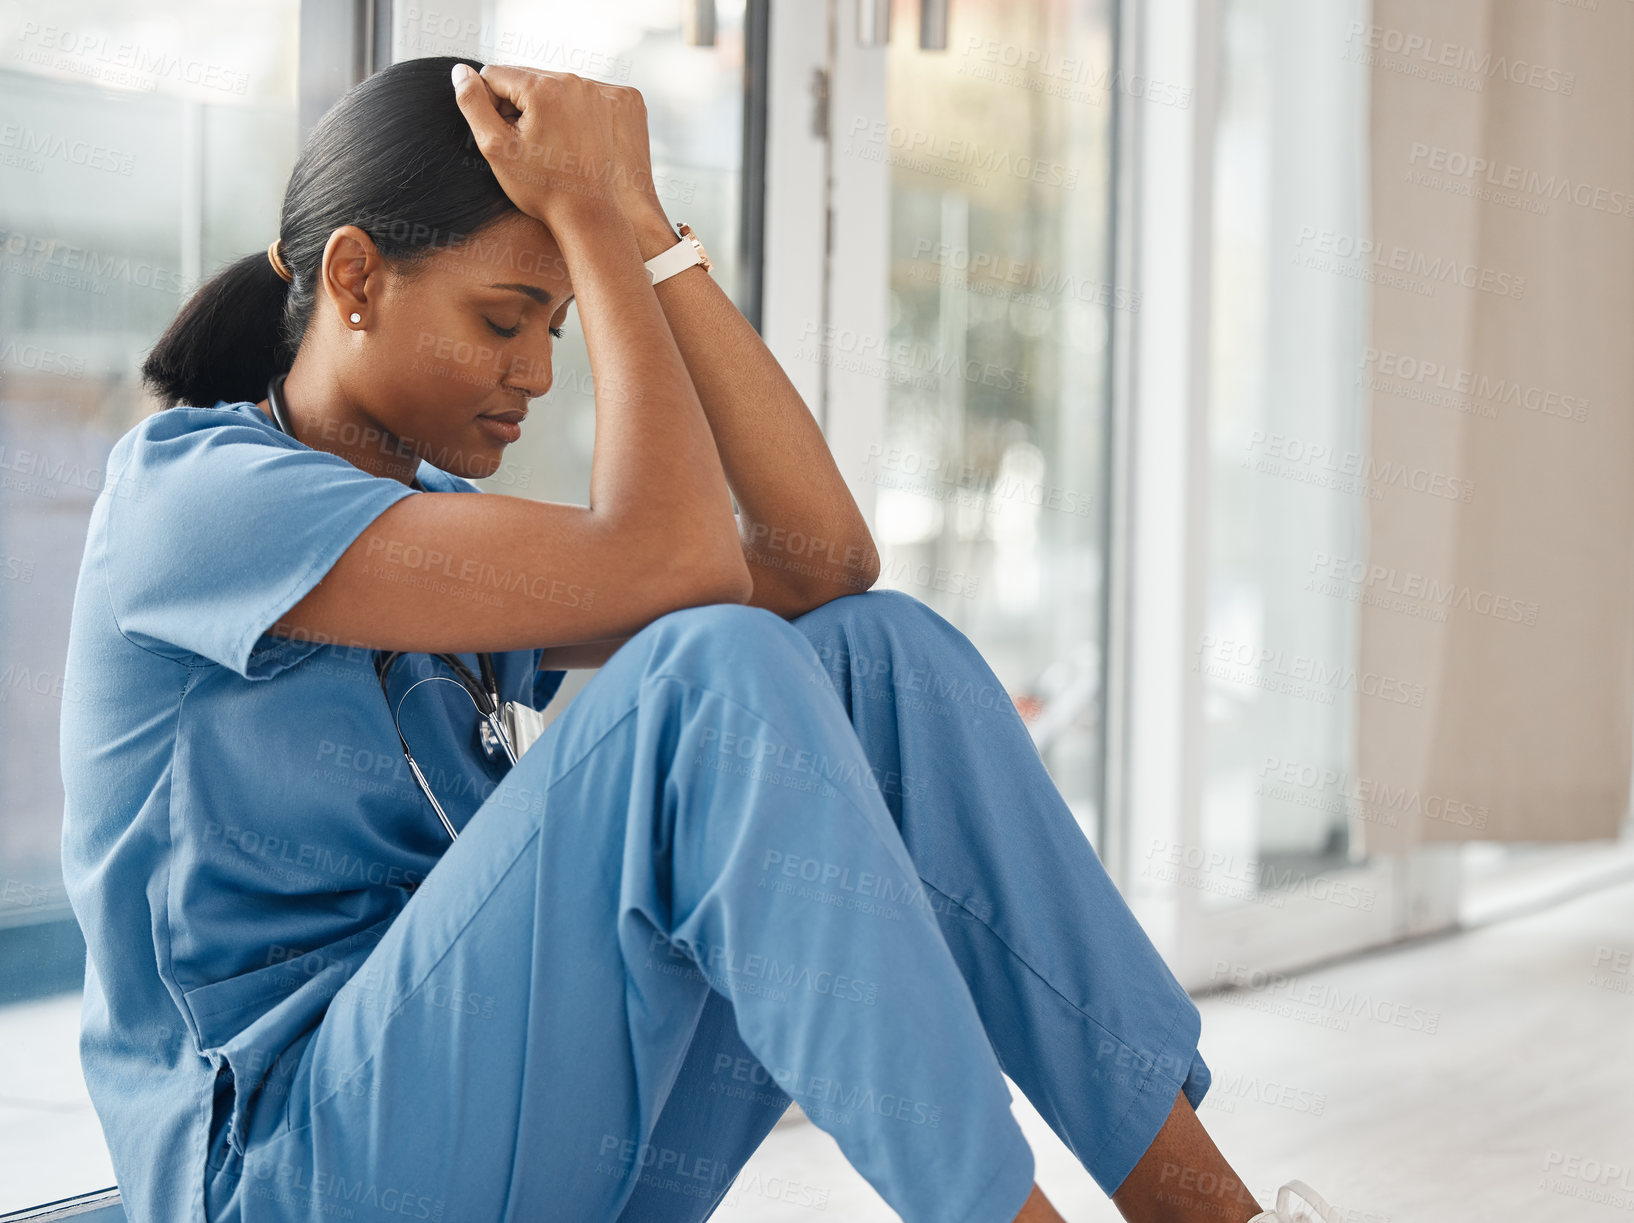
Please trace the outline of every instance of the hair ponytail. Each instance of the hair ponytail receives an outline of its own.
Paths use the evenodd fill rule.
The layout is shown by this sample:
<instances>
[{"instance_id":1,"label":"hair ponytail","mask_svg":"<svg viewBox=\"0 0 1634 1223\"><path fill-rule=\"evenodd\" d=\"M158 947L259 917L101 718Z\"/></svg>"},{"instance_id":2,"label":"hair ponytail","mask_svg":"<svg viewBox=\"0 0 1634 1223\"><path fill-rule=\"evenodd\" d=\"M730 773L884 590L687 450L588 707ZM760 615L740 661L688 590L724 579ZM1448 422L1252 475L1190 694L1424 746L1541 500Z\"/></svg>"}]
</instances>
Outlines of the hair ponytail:
<instances>
[{"instance_id":1,"label":"hair ponytail","mask_svg":"<svg viewBox=\"0 0 1634 1223\"><path fill-rule=\"evenodd\" d=\"M269 379L292 366L315 309L323 253L333 230L348 224L364 229L384 258L406 272L437 249L463 242L487 225L517 212L482 154L455 97L450 74L456 61L481 70L482 61L452 56L432 56L394 63L352 87L325 113L309 135L293 167L281 209L278 252L294 281L282 279L263 248L230 263L196 289L140 366L144 382L166 407L264 399Z\"/></svg>"},{"instance_id":2,"label":"hair ponytail","mask_svg":"<svg viewBox=\"0 0 1634 1223\"><path fill-rule=\"evenodd\" d=\"M276 272L264 250L238 259L207 280L191 296L140 366L144 382L165 407L184 405L213 406L218 400L256 402L265 396L267 383L276 374L290 369L294 355L284 341L284 314L290 285Z\"/></svg>"}]
</instances>

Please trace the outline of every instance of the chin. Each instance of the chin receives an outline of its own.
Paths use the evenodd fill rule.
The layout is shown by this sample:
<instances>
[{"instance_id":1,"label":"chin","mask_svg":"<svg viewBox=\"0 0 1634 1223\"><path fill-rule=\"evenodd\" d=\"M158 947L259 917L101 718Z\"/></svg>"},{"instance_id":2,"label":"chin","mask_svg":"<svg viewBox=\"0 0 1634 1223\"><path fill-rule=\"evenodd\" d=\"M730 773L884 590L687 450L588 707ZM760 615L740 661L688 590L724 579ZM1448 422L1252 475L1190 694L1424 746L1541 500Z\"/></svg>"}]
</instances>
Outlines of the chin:
<instances>
[{"instance_id":1,"label":"chin","mask_svg":"<svg viewBox=\"0 0 1634 1223\"><path fill-rule=\"evenodd\" d=\"M502 464L503 451L494 454L489 458L473 455L466 456L462 469L453 472L466 479L479 480L488 478L496 473Z\"/></svg>"}]
</instances>

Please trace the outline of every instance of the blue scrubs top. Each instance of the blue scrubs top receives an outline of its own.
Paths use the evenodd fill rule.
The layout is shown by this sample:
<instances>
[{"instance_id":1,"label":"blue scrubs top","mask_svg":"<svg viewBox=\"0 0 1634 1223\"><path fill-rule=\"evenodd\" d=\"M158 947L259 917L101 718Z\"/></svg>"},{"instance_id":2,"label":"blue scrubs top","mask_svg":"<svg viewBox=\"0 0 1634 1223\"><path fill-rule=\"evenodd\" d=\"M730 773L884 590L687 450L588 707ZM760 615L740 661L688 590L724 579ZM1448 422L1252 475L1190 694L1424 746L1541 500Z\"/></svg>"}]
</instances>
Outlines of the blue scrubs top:
<instances>
[{"instance_id":1,"label":"blue scrubs top","mask_svg":"<svg viewBox=\"0 0 1634 1223\"><path fill-rule=\"evenodd\" d=\"M105 485L93 508L73 608L64 684L61 757L66 803L61 847L66 891L88 946L79 1054L132 1223L202 1222L206 1156L218 1085L230 1142L242 1151L250 1102L257 1131L281 1117L289 1075L335 993L371 950L451 841L407 768L368 650L273 637L265 630L309 591L376 516L416 490L287 437L250 402L164 409L135 425L111 448ZM403 733L455 828L461 827L509 768L487 762L474 742L475 707L454 683L426 683L407 695L400 708ZM495 653L502 698L544 709L566 671L539 672L540 650ZM428 560L425 580L471 584L474 599L523 589L542 575L491 571L477 582ZM425 654L400 658L389 679L394 705L418 676L450 673ZM481 492L470 482L422 462L417 477L429 492Z\"/></svg>"}]
</instances>

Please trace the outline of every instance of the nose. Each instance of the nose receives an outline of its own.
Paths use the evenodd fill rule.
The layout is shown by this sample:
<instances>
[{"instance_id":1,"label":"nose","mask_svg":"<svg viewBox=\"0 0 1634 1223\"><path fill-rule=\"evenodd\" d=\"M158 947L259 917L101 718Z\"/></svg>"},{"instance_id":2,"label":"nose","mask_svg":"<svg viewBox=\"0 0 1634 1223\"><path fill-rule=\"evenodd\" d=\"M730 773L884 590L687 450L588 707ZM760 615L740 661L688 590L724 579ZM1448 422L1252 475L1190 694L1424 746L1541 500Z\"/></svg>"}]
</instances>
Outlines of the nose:
<instances>
[{"instance_id":1,"label":"nose","mask_svg":"<svg viewBox=\"0 0 1634 1223\"><path fill-rule=\"evenodd\" d=\"M544 358L518 356L513 359L506 370L502 383L508 390L531 399L544 395L553 381L553 372L548 356Z\"/></svg>"}]
</instances>

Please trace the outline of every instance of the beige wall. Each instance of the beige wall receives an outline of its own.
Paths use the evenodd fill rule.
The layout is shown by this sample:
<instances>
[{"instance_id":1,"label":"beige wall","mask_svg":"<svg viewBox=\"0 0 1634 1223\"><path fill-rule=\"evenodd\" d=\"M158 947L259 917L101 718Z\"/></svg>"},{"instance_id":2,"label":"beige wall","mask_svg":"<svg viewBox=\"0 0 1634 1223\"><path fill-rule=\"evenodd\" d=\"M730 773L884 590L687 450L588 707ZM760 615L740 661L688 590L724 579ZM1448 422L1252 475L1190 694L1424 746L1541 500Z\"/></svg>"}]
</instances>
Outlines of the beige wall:
<instances>
[{"instance_id":1,"label":"beige wall","mask_svg":"<svg viewBox=\"0 0 1634 1223\"><path fill-rule=\"evenodd\" d=\"M1634 708L1634 67L1634 3L1600 0L1594 8L1532 0L1377 0L1368 42L1372 66L1373 315L1367 375L1373 379L1370 452L1379 499L1369 503L1370 601L1360 610L1360 671L1422 687L1422 705L1361 699L1357 773L1369 782L1418 793L1419 803L1370 806L1401 818L1364 820L1365 840L1376 850L1454 839L1567 840L1612 836L1628 805Z\"/></svg>"}]
</instances>

